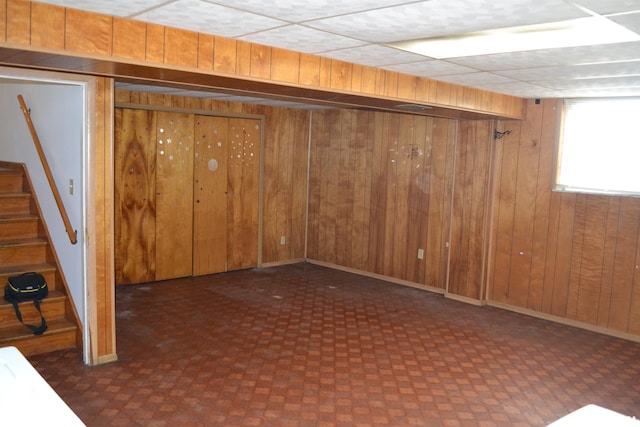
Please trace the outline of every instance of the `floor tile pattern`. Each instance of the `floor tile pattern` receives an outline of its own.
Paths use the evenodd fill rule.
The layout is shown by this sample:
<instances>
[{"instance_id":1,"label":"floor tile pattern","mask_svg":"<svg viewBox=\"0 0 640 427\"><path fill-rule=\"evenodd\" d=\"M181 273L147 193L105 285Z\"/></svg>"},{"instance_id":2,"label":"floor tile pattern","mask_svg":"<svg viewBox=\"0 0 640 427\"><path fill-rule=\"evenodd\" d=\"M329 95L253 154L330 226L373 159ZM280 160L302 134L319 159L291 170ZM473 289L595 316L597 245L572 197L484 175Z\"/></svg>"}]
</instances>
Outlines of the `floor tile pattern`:
<instances>
[{"instance_id":1,"label":"floor tile pattern","mask_svg":"<svg viewBox=\"0 0 640 427\"><path fill-rule=\"evenodd\" d=\"M88 426L542 426L590 402L640 418L640 344L557 324L490 307L478 307L444 298L437 294L308 264L298 264L117 288L116 296L118 362L96 367L84 367L79 351L69 350L30 357L33 364Z\"/></svg>"}]
</instances>

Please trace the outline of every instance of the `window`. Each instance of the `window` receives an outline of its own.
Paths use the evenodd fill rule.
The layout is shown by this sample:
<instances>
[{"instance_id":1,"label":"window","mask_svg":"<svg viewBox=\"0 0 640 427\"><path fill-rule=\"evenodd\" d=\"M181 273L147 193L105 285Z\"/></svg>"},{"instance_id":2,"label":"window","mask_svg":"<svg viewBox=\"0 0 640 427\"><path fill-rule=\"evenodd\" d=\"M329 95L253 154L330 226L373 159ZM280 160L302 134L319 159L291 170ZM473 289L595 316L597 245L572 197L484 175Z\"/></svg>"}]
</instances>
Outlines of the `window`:
<instances>
[{"instance_id":1,"label":"window","mask_svg":"<svg viewBox=\"0 0 640 427\"><path fill-rule=\"evenodd\" d=\"M618 98L614 99L565 99L562 128L558 153L556 184L556 191L566 191L640 196L640 98Z\"/></svg>"}]
</instances>

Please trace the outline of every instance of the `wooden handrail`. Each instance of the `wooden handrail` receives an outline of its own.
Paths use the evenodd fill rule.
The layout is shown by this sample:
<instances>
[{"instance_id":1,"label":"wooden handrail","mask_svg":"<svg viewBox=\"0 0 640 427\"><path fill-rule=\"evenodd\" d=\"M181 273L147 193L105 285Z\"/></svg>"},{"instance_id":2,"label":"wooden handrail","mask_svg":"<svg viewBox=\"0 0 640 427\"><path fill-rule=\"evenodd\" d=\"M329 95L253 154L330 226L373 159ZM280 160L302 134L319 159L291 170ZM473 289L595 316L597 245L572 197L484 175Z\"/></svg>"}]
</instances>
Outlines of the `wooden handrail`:
<instances>
[{"instance_id":1,"label":"wooden handrail","mask_svg":"<svg viewBox=\"0 0 640 427\"><path fill-rule=\"evenodd\" d=\"M17 96L23 113L42 164L48 181L53 193L54 197L62 218L67 233L72 244L77 244L77 235L70 223L69 217L64 206L57 187L54 180L43 150L38 136L30 116L30 113L21 94Z\"/></svg>"}]
</instances>

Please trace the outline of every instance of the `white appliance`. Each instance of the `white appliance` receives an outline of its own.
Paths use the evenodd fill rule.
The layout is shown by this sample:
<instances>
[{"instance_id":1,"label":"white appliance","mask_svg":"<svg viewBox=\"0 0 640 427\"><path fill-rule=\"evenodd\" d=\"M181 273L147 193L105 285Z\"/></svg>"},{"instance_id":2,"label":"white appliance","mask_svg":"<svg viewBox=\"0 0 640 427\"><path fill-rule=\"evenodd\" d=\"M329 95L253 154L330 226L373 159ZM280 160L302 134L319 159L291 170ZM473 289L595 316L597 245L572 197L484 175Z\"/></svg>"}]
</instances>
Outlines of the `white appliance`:
<instances>
[{"instance_id":1,"label":"white appliance","mask_svg":"<svg viewBox=\"0 0 640 427\"><path fill-rule=\"evenodd\" d=\"M36 370L17 348L13 347L0 348L0 425L9 427L30 426L59 426L72 427L85 425Z\"/></svg>"},{"instance_id":2,"label":"white appliance","mask_svg":"<svg viewBox=\"0 0 640 427\"><path fill-rule=\"evenodd\" d=\"M616 412L593 404L589 404L571 413L548 425L548 427L640 427L640 421L634 418L626 416Z\"/></svg>"}]
</instances>

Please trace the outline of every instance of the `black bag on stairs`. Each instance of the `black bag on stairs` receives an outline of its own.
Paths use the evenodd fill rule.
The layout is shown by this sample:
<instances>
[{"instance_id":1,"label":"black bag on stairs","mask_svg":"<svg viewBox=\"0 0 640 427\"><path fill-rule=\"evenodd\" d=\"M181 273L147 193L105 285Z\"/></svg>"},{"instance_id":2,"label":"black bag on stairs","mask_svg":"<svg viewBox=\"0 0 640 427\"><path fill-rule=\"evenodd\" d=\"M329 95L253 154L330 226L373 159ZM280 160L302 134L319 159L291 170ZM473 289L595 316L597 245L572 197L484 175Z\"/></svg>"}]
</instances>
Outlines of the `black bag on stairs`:
<instances>
[{"instance_id":1,"label":"black bag on stairs","mask_svg":"<svg viewBox=\"0 0 640 427\"><path fill-rule=\"evenodd\" d=\"M4 292L4 299L13 305L18 320L31 330L36 335L42 335L47 328L47 324L40 307L40 301L48 295L48 288L45 279L41 274L34 272L29 272L14 276L10 276ZM18 303L32 300L41 317L41 325L38 327L24 323L20 311Z\"/></svg>"}]
</instances>

